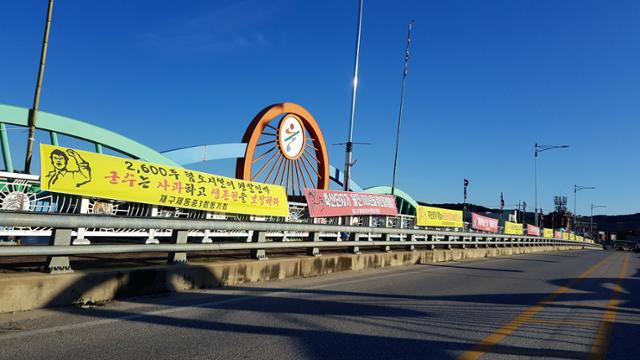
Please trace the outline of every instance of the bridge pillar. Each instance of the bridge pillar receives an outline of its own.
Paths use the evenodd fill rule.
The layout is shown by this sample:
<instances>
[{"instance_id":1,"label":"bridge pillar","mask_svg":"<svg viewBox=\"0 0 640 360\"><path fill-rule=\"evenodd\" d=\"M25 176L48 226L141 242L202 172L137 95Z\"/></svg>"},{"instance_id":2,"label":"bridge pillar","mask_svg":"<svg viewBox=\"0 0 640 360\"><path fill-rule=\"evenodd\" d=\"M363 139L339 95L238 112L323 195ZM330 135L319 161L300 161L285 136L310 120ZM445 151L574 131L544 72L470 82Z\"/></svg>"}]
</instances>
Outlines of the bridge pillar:
<instances>
[{"instance_id":1,"label":"bridge pillar","mask_svg":"<svg viewBox=\"0 0 640 360\"><path fill-rule=\"evenodd\" d=\"M172 230L171 243L176 244L186 244L188 237L188 230ZM187 252L170 252L168 255L168 262L175 264L182 264L187 263Z\"/></svg>"},{"instance_id":2,"label":"bridge pillar","mask_svg":"<svg viewBox=\"0 0 640 360\"><path fill-rule=\"evenodd\" d=\"M46 268L49 273L53 274L57 274L73 272L70 266L69 257L67 256L48 256L48 263ZM53 230L52 235L50 239L50 245L57 246L71 246L71 237L72 229L59 229L57 228Z\"/></svg>"}]
</instances>

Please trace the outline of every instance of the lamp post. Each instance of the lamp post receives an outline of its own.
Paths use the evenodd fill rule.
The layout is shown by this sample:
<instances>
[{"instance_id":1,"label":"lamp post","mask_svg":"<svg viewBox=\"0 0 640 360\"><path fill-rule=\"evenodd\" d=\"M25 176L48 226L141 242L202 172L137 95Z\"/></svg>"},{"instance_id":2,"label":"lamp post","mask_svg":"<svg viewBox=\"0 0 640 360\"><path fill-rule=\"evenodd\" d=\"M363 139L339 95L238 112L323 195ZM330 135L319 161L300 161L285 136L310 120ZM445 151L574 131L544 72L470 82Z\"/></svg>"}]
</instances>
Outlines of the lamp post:
<instances>
[{"instance_id":1,"label":"lamp post","mask_svg":"<svg viewBox=\"0 0 640 360\"><path fill-rule=\"evenodd\" d=\"M535 143L534 148L534 190L535 194L534 209L536 213L538 209L537 202L537 161L538 153L548 150L562 148L568 148L568 145L538 145L538 143ZM535 221L535 225L538 226L538 220L536 216Z\"/></svg>"},{"instance_id":2,"label":"lamp post","mask_svg":"<svg viewBox=\"0 0 640 360\"><path fill-rule=\"evenodd\" d=\"M605 205L596 205L592 203L591 205L590 220L590 234L593 238L594 237L593 230L593 210L596 208L604 208L607 206Z\"/></svg>"},{"instance_id":3,"label":"lamp post","mask_svg":"<svg viewBox=\"0 0 640 360\"><path fill-rule=\"evenodd\" d=\"M349 192L349 183L351 174L353 139L353 133L355 113L356 100L358 80L359 58L362 22L363 0L359 0L359 4L358 17L357 34L355 54L354 67L353 89L352 96L350 116L350 121L348 139L345 149L345 159L344 184L344 190Z\"/></svg>"},{"instance_id":4,"label":"lamp post","mask_svg":"<svg viewBox=\"0 0 640 360\"><path fill-rule=\"evenodd\" d=\"M594 190L595 188L596 187L586 186L579 186L574 184L574 215L575 219L574 224L577 230L578 223L577 206L577 192L581 190Z\"/></svg>"}]
</instances>

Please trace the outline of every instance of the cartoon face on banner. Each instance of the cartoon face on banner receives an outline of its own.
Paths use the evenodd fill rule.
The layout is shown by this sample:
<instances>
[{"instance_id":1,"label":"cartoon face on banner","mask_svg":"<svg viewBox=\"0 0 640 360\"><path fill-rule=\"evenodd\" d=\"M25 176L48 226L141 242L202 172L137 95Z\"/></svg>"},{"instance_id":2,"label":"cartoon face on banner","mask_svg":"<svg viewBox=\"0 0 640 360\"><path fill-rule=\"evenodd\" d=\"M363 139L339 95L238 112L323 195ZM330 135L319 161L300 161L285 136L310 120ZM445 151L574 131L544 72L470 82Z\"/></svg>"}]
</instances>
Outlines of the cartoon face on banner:
<instances>
[{"instance_id":1,"label":"cartoon face on banner","mask_svg":"<svg viewBox=\"0 0 640 360\"><path fill-rule=\"evenodd\" d=\"M278 144L285 157L291 160L294 160L298 158L303 154L305 145L305 130L303 125L299 118L291 113L284 116L279 125L278 134Z\"/></svg>"}]
</instances>

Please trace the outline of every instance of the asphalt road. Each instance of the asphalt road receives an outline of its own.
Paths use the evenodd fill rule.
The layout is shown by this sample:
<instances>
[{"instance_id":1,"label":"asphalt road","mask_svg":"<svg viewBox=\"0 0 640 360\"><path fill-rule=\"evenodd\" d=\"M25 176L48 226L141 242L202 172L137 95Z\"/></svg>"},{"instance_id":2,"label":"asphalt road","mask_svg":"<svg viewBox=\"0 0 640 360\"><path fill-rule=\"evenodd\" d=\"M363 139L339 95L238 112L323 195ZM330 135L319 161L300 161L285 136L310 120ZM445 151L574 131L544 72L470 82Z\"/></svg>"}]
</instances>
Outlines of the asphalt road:
<instances>
[{"instance_id":1,"label":"asphalt road","mask_svg":"<svg viewBox=\"0 0 640 360\"><path fill-rule=\"evenodd\" d=\"M64 308L0 315L0 359L476 359L566 358L573 359L640 359L640 257L635 253L607 251L576 251L529 255L334 274L326 277L256 284L239 287L137 298L89 308Z\"/></svg>"}]
</instances>

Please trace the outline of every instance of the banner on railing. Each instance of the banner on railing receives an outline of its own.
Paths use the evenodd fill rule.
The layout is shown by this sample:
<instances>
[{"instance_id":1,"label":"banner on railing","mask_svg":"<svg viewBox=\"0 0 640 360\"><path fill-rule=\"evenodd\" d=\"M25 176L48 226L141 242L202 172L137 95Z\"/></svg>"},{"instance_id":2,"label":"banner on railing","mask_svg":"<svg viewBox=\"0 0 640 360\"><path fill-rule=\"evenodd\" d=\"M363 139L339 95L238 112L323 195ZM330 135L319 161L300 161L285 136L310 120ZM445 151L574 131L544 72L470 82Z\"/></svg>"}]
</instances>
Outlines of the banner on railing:
<instances>
[{"instance_id":1,"label":"banner on railing","mask_svg":"<svg viewBox=\"0 0 640 360\"><path fill-rule=\"evenodd\" d=\"M563 235L561 234L564 234L560 231L555 230L554 233L554 238L557 239L563 239Z\"/></svg>"},{"instance_id":2,"label":"banner on railing","mask_svg":"<svg viewBox=\"0 0 640 360\"><path fill-rule=\"evenodd\" d=\"M543 236L546 238L554 238L554 233L553 229L549 229L545 228L543 231Z\"/></svg>"},{"instance_id":3,"label":"banner on railing","mask_svg":"<svg viewBox=\"0 0 640 360\"><path fill-rule=\"evenodd\" d=\"M445 209L425 206L418 206L416 210L416 225L420 226L439 227L463 227L463 211Z\"/></svg>"},{"instance_id":4,"label":"banner on railing","mask_svg":"<svg viewBox=\"0 0 640 360\"><path fill-rule=\"evenodd\" d=\"M472 228L476 230L484 231L493 233L497 233L499 229L499 223L498 219L496 219L489 217L480 215L472 212Z\"/></svg>"},{"instance_id":5,"label":"banner on railing","mask_svg":"<svg viewBox=\"0 0 640 360\"><path fill-rule=\"evenodd\" d=\"M70 194L159 205L217 212L288 217L288 203L284 187L280 186L246 181L162 165L153 164L141 161L55 146L40 144L41 166L41 185L44 190Z\"/></svg>"},{"instance_id":6,"label":"banner on railing","mask_svg":"<svg viewBox=\"0 0 640 360\"><path fill-rule=\"evenodd\" d=\"M395 202L395 196L391 195L340 191L316 189L305 189L304 191L310 216L315 217L351 216L364 215L380 215L397 216L398 214Z\"/></svg>"},{"instance_id":7,"label":"banner on railing","mask_svg":"<svg viewBox=\"0 0 640 360\"><path fill-rule=\"evenodd\" d=\"M532 236L540 236L540 228L534 225L528 224L527 225L527 235Z\"/></svg>"},{"instance_id":8,"label":"banner on railing","mask_svg":"<svg viewBox=\"0 0 640 360\"><path fill-rule=\"evenodd\" d=\"M570 239L569 234L570 233L564 232L562 234L562 239L564 240L568 240Z\"/></svg>"},{"instance_id":9,"label":"banner on railing","mask_svg":"<svg viewBox=\"0 0 640 360\"><path fill-rule=\"evenodd\" d=\"M523 225L519 223L515 223L507 221L505 221L504 230L504 234L513 235L523 235Z\"/></svg>"}]
</instances>

